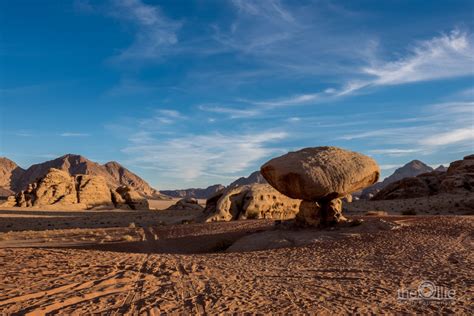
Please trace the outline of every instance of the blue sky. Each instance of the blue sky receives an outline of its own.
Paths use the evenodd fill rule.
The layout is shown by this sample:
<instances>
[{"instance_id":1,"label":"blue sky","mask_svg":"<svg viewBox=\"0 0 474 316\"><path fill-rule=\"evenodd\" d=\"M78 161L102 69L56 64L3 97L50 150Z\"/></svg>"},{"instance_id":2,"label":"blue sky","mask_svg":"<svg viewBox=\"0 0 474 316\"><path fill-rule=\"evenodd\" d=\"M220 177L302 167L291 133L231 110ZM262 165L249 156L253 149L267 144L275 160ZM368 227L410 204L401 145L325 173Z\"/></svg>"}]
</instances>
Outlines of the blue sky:
<instances>
[{"instance_id":1,"label":"blue sky","mask_svg":"<svg viewBox=\"0 0 474 316\"><path fill-rule=\"evenodd\" d=\"M98 162L119 161L159 189L207 186L216 183L227 184L237 177L247 175L273 156L307 146L334 145L371 155L377 160L385 176L407 161L419 159L431 165L445 164L474 152L474 3L470 1L416 1L254 0L88 1L84 0L2 1L0 7L0 154L14 160L24 167L68 153L78 153Z\"/></svg>"}]
</instances>

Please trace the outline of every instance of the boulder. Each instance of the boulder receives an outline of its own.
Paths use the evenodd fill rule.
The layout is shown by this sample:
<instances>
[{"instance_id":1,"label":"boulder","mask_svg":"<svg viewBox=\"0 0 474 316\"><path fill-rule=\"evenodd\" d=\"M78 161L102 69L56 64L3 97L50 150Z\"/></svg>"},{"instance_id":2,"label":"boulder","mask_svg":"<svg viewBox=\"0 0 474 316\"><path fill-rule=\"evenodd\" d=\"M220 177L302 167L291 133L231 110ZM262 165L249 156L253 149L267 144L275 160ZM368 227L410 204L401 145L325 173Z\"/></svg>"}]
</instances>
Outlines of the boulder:
<instances>
[{"instance_id":1,"label":"boulder","mask_svg":"<svg viewBox=\"0 0 474 316\"><path fill-rule=\"evenodd\" d=\"M115 190L132 210L149 210L149 204L147 199L143 197L132 188L128 186L120 186Z\"/></svg>"},{"instance_id":2,"label":"boulder","mask_svg":"<svg viewBox=\"0 0 474 316\"><path fill-rule=\"evenodd\" d=\"M323 199L328 200L344 196L353 192L360 190L377 182L380 174L380 170L376 162L371 158L355 152L345 150L335 147L314 147L288 153L282 156L270 160L261 167L261 172L270 185L283 194L295 199L301 199L309 201L315 201Z\"/></svg>"},{"instance_id":3,"label":"boulder","mask_svg":"<svg viewBox=\"0 0 474 316\"><path fill-rule=\"evenodd\" d=\"M207 200L203 220L207 222L218 221L227 221L241 219L258 219L262 218L283 220L286 219L293 219L299 210L300 200L291 199L283 195L267 184L251 184L227 189L218 193Z\"/></svg>"},{"instance_id":4,"label":"boulder","mask_svg":"<svg viewBox=\"0 0 474 316\"><path fill-rule=\"evenodd\" d=\"M199 211L203 211L204 209L200 204L199 206L198 200L194 198L184 198L179 200L173 205L166 209L171 210L180 210Z\"/></svg>"},{"instance_id":5,"label":"boulder","mask_svg":"<svg viewBox=\"0 0 474 316\"><path fill-rule=\"evenodd\" d=\"M283 194L295 199L305 200L301 203L297 217L297 223L303 226L322 226L333 225L346 220L342 215L342 204L341 197L346 197L347 202L352 199L351 193L360 190L377 182L380 174L380 169L374 160L361 154L334 147L314 147L288 153L282 156L270 160L261 167L261 172L270 185Z\"/></svg>"},{"instance_id":6,"label":"boulder","mask_svg":"<svg viewBox=\"0 0 474 316\"><path fill-rule=\"evenodd\" d=\"M112 196L111 191L108 186L106 180L100 176L82 175L75 176L75 180L77 188L77 202L85 204L88 209L96 207L110 208L114 208L114 204L112 200Z\"/></svg>"}]
</instances>

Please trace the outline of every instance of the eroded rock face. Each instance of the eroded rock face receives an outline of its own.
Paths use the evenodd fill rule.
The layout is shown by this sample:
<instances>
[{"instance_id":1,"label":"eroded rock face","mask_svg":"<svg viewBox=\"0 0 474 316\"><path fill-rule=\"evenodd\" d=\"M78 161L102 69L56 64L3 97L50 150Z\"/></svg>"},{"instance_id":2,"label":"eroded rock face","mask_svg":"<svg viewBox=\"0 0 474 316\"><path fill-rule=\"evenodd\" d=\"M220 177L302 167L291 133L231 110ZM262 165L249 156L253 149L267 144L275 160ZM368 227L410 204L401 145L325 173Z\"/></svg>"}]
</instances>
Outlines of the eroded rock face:
<instances>
[{"instance_id":1,"label":"eroded rock face","mask_svg":"<svg viewBox=\"0 0 474 316\"><path fill-rule=\"evenodd\" d=\"M85 204L87 208L101 207L108 208L113 208L114 204L112 200L111 192L108 186L106 181L103 177L86 175L79 175L75 177L77 189L77 202Z\"/></svg>"},{"instance_id":2,"label":"eroded rock face","mask_svg":"<svg viewBox=\"0 0 474 316\"><path fill-rule=\"evenodd\" d=\"M46 175L37 181L32 183L27 186L26 190L21 191L14 197L9 198L7 206L32 207L63 206L74 205L82 209L102 208L111 209L115 207L130 209L149 209L147 200L131 188L124 186L112 191L109 188L106 179L100 176L82 175L70 176L68 172L51 168Z\"/></svg>"},{"instance_id":3,"label":"eroded rock face","mask_svg":"<svg viewBox=\"0 0 474 316\"><path fill-rule=\"evenodd\" d=\"M300 201L286 197L267 184L253 184L227 189L219 193L207 200L205 211L204 221L208 222L217 221L227 221L239 219L257 219L262 218L277 219L281 220L294 218L299 209Z\"/></svg>"},{"instance_id":4,"label":"eroded rock face","mask_svg":"<svg viewBox=\"0 0 474 316\"><path fill-rule=\"evenodd\" d=\"M273 159L264 164L261 168L261 173L269 183L271 185L280 192L292 198L310 201L315 201L323 199L331 199L341 197L364 188L373 184L378 180L380 173L380 169L373 159L364 155L334 147L315 147L311 148L306 148L295 152L291 152L279 157Z\"/></svg>"},{"instance_id":5,"label":"eroded rock face","mask_svg":"<svg viewBox=\"0 0 474 316\"><path fill-rule=\"evenodd\" d=\"M431 196L444 193L464 195L468 195L474 193L474 155L470 155L461 160L456 161L451 164L446 172L434 171L416 176L402 179L389 185L374 196L372 200L383 200L406 199Z\"/></svg>"},{"instance_id":6,"label":"eroded rock face","mask_svg":"<svg viewBox=\"0 0 474 316\"><path fill-rule=\"evenodd\" d=\"M77 203L77 195L74 177L72 177L66 172L56 169L50 169L50 171L40 180L36 183L29 185L24 195L30 195L33 206L44 206L56 204L64 205Z\"/></svg>"},{"instance_id":7,"label":"eroded rock face","mask_svg":"<svg viewBox=\"0 0 474 316\"><path fill-rule=\"evenodd\" d=\"M183 198L178 201L173 205L168 208L168 210L180 210L199 211L203 211L204 209L200 204L199 206L198 200L194 198Z\"/></svg>"},{"instance_id":8,"label":"eroded rock face","mask_svg":"<svg viewBox=\"0 0 474 316\"><path fill-rule=\"evenodd\" d=\"M148 210L149 208L149 204L146 198L144 198L130 187L126 186L121 186L115 190L132 210Z\"/></svg>"},{"instance_id":9,"label":"eroded rock face","mask_svg":"<svg viewBox=\"0 0 474 316\"><path fill-rule=\"evenodd\" d=\"M346 197L347 200L351 199L351 193L360 190L377 182L380 174L380 169L374 160L361 154L334 147L316 147L307 148L272 159L261 167L261 172L270 185L280 192L292 198L305 200L301 203L297 217L297 223L304 226L322 226L331 225L346 220L342 215L342 204L341 197Z\"/></svg>"}]
</instances>

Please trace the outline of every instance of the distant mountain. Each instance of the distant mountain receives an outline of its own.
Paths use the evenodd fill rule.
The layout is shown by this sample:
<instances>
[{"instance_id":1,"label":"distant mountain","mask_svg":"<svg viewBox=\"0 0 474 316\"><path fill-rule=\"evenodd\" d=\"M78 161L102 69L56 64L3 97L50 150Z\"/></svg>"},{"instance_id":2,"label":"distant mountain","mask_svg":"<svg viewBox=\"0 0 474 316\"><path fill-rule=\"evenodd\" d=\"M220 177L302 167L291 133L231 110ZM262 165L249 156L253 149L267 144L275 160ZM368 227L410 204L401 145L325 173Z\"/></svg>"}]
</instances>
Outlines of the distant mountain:
<instances>
[{"instance_id":1,"label":"distant mountain","mask_svg":"<svg viewBox=\"0 0 474 316\"><path fill-rule=\"evenodd\" d=\"M260 171L256 171L252 173L247 177L242 177L231 183L228 187L233 187L251 184L257 183L262 184L266 184L267 182L263 176L261 175Z\"/></svg>"},{"instance_id":2,"label":"distant mountain","mask_svg":"<svg viewBox=\"0 0 474 316\"><path fill-rule=\"evenodd\" d=\"M473 211L474 207L474 155L469 155L460 160L451 163L447 171L433 171L420 174L415 177L406 177L392 183L381 190L373 197L373 200L407 199L421 197L426 197L446 193L459 195L457 202L452 204L451 208L458 208L462 203L461 207Z\"/></svg>"},{"instance_id":3,"label":"distant mountain","mask_svg":"<svg viewBox=\"0 0 474 316\"><path fill-rule=\"evenodd\" d=\"M10 196L13 192L12 188L16 186L15 185L23 175L25 172L25 170L18 166L16 163L9 159L4 157L0 157L0 197Z\"/></svg>"},{"instance_id":4,"label":"distant mountain","mask_svg":"<svg viewBox=\"0 0 474 316\"><path fill-rule=\"evenodd\" d=\"M148 197L159 197L159 192L153 188L146 182L138 176L116 162L109 162L104 165L99 164L79 155L68 154L56 159L33 165L26 170L23 171L20 177L11 183L11 189L16 192L26 189L29 184L46 175L50 168L54 168L65 171L72 175L83 174L100 176L104 177L109 187L114 189L120 186L125 185L129 186L142 195Z\"/></svg>"},{"instance_id":5,"label":"distant mountain","mask_svg":"<svg viewBox=\"0 0 474 316\"><path fill-rule=\"evenodd\" d=\"M445 165L441 165L439 166L433 170L435 171L442 172L446 172L448 169L448 167L443 166Z\"/></svg>"},{"instance_id":6,"label":"distant mountain","mask_svg":"<svg viewBox=\"0 0 474 316\"><path fill-rule=\"evenodd\" d=\"M178 190L161 190L160 192L165 195L172 197L181 198L191 197L192 198L206 199L212 196L219 191L227 187L220 184L217 184L204 189L199 188L195 188ZM255 171L247 177L242 177L229 184L228 188L257 183L265 184L267 182L260 173L259 171Z\"/></svg>"},{"instance_id":7,"label":"distant mountain","mask_svg":"<svg viewBox=\"0 0 474 316\"><path fill-rule=\"evenodd\" d=\"M395 170L393 174L386 178L381 182L379 182L363 190L361 194L361 198L367 198L384 188L388 185L392 183L408 177L414 177L420 174L433 171L433 168L418 160L414 160L409 162L403 166Z\"/></svg>"},{"instance_id":8,"label":"distant mountain","mask_svg":"<svg viewBox=\"0 0 474 316\"><path fill-rule=\"evenodd\" d=\"M220 184L216 184L208 187L204 189L200 188L194 188L179 190L161 190L160 193L171 197L178 198L187 198L206 199L213 195L217 192L225 188L226 187Z\"/></svg>"}]
</instances>

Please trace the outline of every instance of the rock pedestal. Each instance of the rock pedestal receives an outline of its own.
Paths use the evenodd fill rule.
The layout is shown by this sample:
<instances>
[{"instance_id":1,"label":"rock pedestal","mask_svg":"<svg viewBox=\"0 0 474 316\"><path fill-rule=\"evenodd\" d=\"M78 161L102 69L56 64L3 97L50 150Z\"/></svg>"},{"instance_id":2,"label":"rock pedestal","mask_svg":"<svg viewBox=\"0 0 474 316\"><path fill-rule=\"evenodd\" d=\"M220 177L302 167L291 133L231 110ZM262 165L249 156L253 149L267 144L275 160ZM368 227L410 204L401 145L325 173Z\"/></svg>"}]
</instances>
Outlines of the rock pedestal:
<instances>
[{"instance_id":1,"label":"rock pedestal","mask_svg":"<svg viewBox=\"0 0 474 316\"><path fill-rule=\"evenodd\" d=\"M307 148L272 159L261 167L261 173L272 187L281 193L292 198L303 200L296 218L298 223L308 226L324 226L336 224L341 221L347 220L342 216L342 203L341 198L373 184L379 179L380 169L373 159L364 155L335 147L314 147Z\"/></svg>"}]
</instances>

